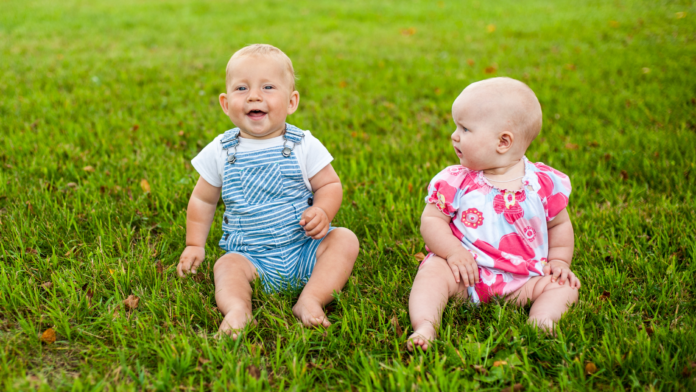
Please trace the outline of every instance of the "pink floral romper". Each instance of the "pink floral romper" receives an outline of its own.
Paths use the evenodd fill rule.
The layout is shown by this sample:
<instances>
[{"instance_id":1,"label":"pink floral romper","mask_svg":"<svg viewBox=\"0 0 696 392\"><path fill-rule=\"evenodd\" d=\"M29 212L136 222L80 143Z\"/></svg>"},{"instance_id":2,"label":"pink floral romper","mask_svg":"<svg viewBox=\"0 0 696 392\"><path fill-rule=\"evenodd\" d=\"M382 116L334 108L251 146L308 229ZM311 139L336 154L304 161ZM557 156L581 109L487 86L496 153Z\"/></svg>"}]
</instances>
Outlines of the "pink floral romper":
<instances>
[{"instance_id":1,"label":"pink floral romper","mask_svg":"<svg viewBox=\"0 0 696 392\"><path fill-rule=\"evenodd\" d=\"M467 291L472 302L486 302L494 295L504 296L517 290L533 276L542 276L548 253L547 223L556 217L568 204L571 186L568 176L542 163L531 163L524 156L525 174L522 180L523 188L517 191L504 190L492 186L480 171L473 171L460 165L448 167L435 176L429 185L426 202L435 204L440 211L452 218L450 225L452 232L472 254L479 267L480 282ZM434 254L429 253L423 264Z\"/></svg>"}]
</instances>

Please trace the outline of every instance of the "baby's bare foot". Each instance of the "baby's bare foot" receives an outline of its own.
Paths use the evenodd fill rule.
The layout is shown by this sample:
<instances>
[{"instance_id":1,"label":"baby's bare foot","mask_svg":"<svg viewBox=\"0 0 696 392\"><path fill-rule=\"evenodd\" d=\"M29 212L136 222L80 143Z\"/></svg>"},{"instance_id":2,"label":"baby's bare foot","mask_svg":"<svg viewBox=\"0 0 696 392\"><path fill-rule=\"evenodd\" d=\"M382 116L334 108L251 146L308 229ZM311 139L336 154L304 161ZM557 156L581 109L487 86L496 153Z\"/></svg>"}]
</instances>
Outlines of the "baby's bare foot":
<instances>
[{"instance_id":1,"label":"baby's bare foot","mask_svg":"<svg viewBox=\"0 0 696 392\"><path fill-rule=\"evenodd\" d=\"M407 343L407 349L412 352L416 347L420 347L424 352L428 348L430 341L436 338L437 334L435 328L431 325L433 324L426 323L414 331L414 333L409 336Z\"/></svg>"},{"instance_id":2,"label":"baby's bare foot","mask_svg":"<svg viewBox=\"0 0 696 392\"><path fill-rule=\"evenodd\" d=\"M304 325L308 327L312 327L319 326L328 327L332 324L328 320L322 308L322 306L318 301L308 298L304 298L301 296L293 308L293 313L302 323Z\"/></svg>"},{"instance_id":3,"label":"baby's bare foot","mask_svg":"<svg viewBox=\"0 0 696 392\"><path fill-rule=\"evenodd\" d=\"M218 336L221 337L225 334L231 337L235 340L240 336L242 331L248 322L252 320L250 315L243 311L230 311L224 318L219 327ZM252 323L256 324L255 319Z\"/></svg>"}]
</instances>

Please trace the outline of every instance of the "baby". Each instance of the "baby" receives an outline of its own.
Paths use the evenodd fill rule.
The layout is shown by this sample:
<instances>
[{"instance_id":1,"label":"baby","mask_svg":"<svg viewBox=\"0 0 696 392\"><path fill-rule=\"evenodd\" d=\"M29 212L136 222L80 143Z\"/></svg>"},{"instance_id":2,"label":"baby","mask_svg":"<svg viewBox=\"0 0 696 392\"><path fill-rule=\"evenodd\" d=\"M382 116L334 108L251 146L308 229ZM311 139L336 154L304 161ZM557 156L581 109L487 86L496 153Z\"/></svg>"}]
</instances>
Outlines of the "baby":
<instances>
[{"instance_id":1,"label":"baby","mask_svg":"<svg viewBox=\"0 0 696 392\"><path fill-rule=\"evenodd\" d=\"M569 177L543 163L532 163L525 156L525 151L541 130L542 116L541 107L533 91L524 83L508 78L494 78L470 84L453 103L452 114L456 127L450 138L460 164L448 167L435 176L428 186L427 204L422 215L421 233L430 252L420 265L409 299L409 310L414 331L407 344L410 351L419 345L424 351L435 336L442 312L450 297L468 299L475 303L486 302L494 296L500 296L521 306L532 300L529 323L550 331L569 305L577 301L580 282L570 269L574 245L573 229L566 208L571 188Z\"/></svg>"},{"instance_id":2,"label":"baby","mask_svg":"<svg viewBox=\"0 0 696 392\"><path fill-rule=\"evenodd\" d=\"M305 286L292 312L306 326L330 326L322 307L333 299L333 292L341 290L350 275L359 250L358 238L349 229L332 227L330 223L340 208L343 194L339 177L330 164L333 158L322 144L311 134L285 122L287 117L296 111L300 97L295 88L295 76L291 60L279 49L269 45L256 44L240 49L229 60L226 70L226 93L220 94L219 101L223 111L237 127L218 136L191 161L200 176L188 204L186 245L177 268L179 276L195 272L205 257L205 245L220 196L226 205L222 225L223 235L218 245L227 253L217 260L214 266L215 295L218 308L224 315L219 331L237 338L241 329L252 319L251 297L253 280L261 276L265 291L270 293Z\"/></svg>"}]
</instances>

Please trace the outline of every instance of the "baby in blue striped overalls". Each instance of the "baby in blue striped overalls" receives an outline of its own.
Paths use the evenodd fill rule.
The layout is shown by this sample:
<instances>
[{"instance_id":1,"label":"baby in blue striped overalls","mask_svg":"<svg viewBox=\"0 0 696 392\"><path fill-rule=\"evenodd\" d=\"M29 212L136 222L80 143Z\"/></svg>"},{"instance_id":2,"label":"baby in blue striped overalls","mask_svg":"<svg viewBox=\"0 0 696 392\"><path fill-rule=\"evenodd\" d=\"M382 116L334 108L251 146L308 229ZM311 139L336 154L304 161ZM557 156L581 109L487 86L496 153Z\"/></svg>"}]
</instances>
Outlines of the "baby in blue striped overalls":
<instances>
[{"instance_id":1,"label":"baby in blue striped overalls","mask_svg":"<svg viewBox=\"0 0 696 392\"><path fill-rule=\"evenodd\" d=\"M252 292L251 282L260 276L266 292L274 292L305 286L292 312L306 326L330 326L322 307L333 299L333 293L341 290L349 277L359 250L358 240L354 233L345 228L335 228L329 225L341 206L342 188L339 178L330 163L333 159L326 149L311 133L286 123L286 117L297 110L300 95L295 89L295 76L291 60L280 50L270 45L257 44L243 48L233 55L226 68L226 92L219 96L222 109L236 127L217 137L191 161L200 176L188 204L186 245L177 268L180 277L195 272L205 256L205 244L220 196L226 205L222 224L223 234L219 244L226 252L214 265L215 296L219 310L225 315L219 330L236 339L240 331L252 318L251 296Z\"/></svg>"}]
</instances>

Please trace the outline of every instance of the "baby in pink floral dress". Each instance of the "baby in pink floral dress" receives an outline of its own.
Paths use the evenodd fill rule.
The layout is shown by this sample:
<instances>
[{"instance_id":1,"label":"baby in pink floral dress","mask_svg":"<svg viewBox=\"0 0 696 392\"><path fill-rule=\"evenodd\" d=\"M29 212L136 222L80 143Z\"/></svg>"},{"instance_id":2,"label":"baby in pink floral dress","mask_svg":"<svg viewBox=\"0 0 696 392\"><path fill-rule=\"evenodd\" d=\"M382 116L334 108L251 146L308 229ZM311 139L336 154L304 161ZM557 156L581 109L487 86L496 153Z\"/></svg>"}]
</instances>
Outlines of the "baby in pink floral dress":
<instances>
[{"instance_id":1,"label":"baby in pink floral dress","mask_svg":"<svg viewBox=\"0 0 696 392\"><path fill-rule=\"evenodd\" d=\"M428 186L427 204L422 215L421 233L430 252L420 265L409 300L409 310L414 332L409 339L408 349L418 346L425 350L429 342L436 337L436 328L449 298L457 296L476 302L486 302L495 295L520 305L533 301L528 322L550 331L570 304L577 302L580 282L570 268L574 244L573 230L566 207L571 189L569 176L541 163L532 163L524 156L527 148L540 131L542 116L540 105L533 91L524 83L508 78L494 78L470 84L453 103L452 114L456 129L450 138L460 164L448 167L435 176Z\"/></svg>"}]
</instances>

